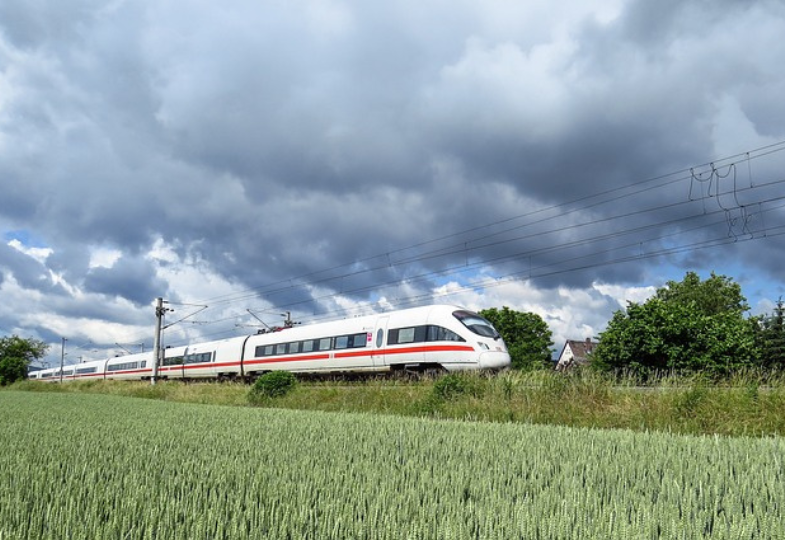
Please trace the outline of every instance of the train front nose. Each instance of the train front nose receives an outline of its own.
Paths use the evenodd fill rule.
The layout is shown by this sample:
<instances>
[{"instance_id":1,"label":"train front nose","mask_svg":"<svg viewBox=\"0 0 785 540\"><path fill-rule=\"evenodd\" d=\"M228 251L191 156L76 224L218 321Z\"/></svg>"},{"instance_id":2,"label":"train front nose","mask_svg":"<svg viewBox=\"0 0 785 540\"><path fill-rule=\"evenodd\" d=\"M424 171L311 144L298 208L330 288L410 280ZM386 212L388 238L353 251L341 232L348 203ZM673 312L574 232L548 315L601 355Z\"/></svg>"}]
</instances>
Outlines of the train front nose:
<instances>
[{"instance_id":1,"label":"train front nose","mask_svg":"<svg viewBox=\"0 0 785 540\"><path fill-rule=\"evenodd\" d=\"M505 351L485 351L480 354L480 369L499 369L509 367L511 362L509 354Z\"/></svg>"}]
</instances>

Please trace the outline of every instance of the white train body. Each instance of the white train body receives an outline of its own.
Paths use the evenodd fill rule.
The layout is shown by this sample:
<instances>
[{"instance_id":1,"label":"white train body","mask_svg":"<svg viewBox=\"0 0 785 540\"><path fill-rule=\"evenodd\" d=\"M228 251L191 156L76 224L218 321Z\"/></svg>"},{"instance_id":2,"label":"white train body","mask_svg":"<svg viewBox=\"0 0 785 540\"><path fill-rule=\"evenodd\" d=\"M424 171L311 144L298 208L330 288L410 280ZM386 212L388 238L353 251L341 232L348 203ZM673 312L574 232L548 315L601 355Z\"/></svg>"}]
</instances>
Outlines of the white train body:
<instances>
[{"instance_id":1,"label":"white train body","mask_svg":"<svg viewBox=\"0 0 785 540\"><path fill-rule=\"evenodd\" d=\"M489 322L473 312L452 305L433 305L337 321L289 328L279 331L165 349L163 361L158 367L158 377L168 379L219 379L252 378L269 371L278 370L305 373L326 373L442 369L447 371L497 369L510 366L510 357L503 340ZM62 381L98 379L139 380L149 379L153 373L153 353L147 352L63 367ZM61 381L60 367L30 373L30 379Z\"/></svg>"}]
</instances>

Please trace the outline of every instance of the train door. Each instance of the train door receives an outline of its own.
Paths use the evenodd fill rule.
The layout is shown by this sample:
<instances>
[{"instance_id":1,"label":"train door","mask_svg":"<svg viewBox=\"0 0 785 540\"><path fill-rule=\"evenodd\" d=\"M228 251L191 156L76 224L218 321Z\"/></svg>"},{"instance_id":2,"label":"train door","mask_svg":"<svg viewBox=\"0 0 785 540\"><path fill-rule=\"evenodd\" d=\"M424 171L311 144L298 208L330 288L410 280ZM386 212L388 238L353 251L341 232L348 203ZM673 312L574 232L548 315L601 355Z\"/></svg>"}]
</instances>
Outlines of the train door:
<instances>
[{"instance_id":1,"label":"train door","mask_svg":"<svg viewBox=\"0 0 785 540\"><path fill-rule=\"evenodd\" d=\"M386 358L384 353L387 337L387 328L389 317L382 317L377 320L374 332L372 345L373 349L372 357L374 366L382 366L386 365Z\"/></svg>"},{"instance_id":2,"label":"train door","mask_svg":"<svg viewBox=\"0 0 785 540\"><path fill-rule=\"evenodd\" d=\"M178 376L183 379L187 378L186 377L186 366L185 368L186 360L187 355L188 356L189 352L189 348L187 345L185 349L184 349L182 357L180 359L181 363Z\"/></svg>"}]
</instances>

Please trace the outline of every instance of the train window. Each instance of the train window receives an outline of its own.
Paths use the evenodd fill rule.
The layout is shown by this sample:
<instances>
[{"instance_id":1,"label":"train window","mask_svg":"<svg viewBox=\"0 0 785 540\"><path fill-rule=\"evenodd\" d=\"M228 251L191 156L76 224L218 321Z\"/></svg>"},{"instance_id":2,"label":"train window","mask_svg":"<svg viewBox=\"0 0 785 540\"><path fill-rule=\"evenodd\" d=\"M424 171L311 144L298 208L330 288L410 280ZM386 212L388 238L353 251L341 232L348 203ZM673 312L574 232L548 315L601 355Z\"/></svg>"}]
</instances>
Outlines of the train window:
<instances>
[{"instance_id":1,"label":"train window","mask_svg":"<svg viewBox=\"0 0 785 540\"><path fill-rule=\"evenodd\" d=\"M349 336L339 336L335 338L334 347L336 349L344 349L349 347Z\"/></svg>"},{"instance_id":2,"label":"train window","mask_svg":"<svg viewBox=\"0 0 785 540\"><path fill-rule=\"evenodd\" d=\"M398 329L398 338L396 343L400 344L411 343L415 342L415 327L409 328Z\"/></svg>"},{"instance_id":3,"label":"train window","mask_svg":"<svg viewBox=\"0 0 785 540\"><path fill-rule=\"evenodd\" d=\"M302 347L301 351L304 353L312 352L314 349L314 340L310 340L302 342Z\"/></svg>"},{"instance_id":4,"label":"train window","mask_svg":"<svg viewBox=\"0 0 785 540\"><path fill-rule=\"evenodd\" d=\"M120 371L136 369L138 368L138 362L127 362L123 363L110 365L107 368L108 371Z\"/></svg>"},{"instance_id":5,"label":"train window","mask_svg":"<svg viewBox=\"0 0 785 540\"><path fill-rule=\"evenodd\" d=\"M287 354L288 346L287 342L286 343L280 344L276 345L275 352L276 355L283 355Z\"/></svg>"},{"instance_id":6,"label":"train window","mask_svg":"<svg viewBox=\"0 0 785 540\"><path fill-rule=\"evenodd\" d=\"M197 353L185 356L185 363L189 364L198 363L207 363L211 362L212 358L212 352L207 352L205 353Z\"/></svg>"},{"instance_id":7,"label":"train window","mask_svg":"<svg viewBox=\"0 0 785 540\"><path fill-rule=\"evenodd\" d=\"M141 367L142 368L146 368L147 361L143 361L142 360L140 368Z\"/></svg>"},{"instance_id":8,"label":"train window","mask_svg":"<svg viewBox=\"0 0 785 540\"><path fill-rule=\"evenodd\" d=\"M474 333L484 337L490 337L496 339L500 337L498 333L491 323L479 315L469 311L460 310L453 312L453 316L461 322L465 326Z\"/></svg>"},{"instance_id":9,"label":"train window","mask_svg":"<svg viewBox=\"0 0 785 540\"><path fill-rule=\"evenodd\" d=\"M274 352L274 346L272 345L268 345L263 348L263 352L262 356L272 356Z\"/></svg>"},{"instance_id":10,"label":"train window","mask_svg":"<svg viewBox=\"0 0 785 540\"><path fill-rule=\"evenodd\" d=\"M93 367L79 368L76 369L76 373L79 374L85 374L94 373L98 370L97 369L94 365Z\"/></svg>"},{"instance_id":11,"label":"train window","mask_svg":"<svg viewBox=\"0 0 785 540\"><path fill-rule=\"evenodd\" d=\"M294 342L289 344L289 348L288 350L289 354L293 354L298 353L300 352L300 348L302 344L302 342Z\"/></svg>"},{"instance_id":12,"label":"train window","mask_svg":"<svg viewBox=\"0 0 785 540\"><path fill-rule=\"evenodd\" d=\"M368 342L368 334L364 332L365 333L360 333L350 336L350 348L362 348L366 346Z\"/></svg>"},{"instance_id":13,"label":"train window","mask_svg":"<svg viewBox=\"0 0 785 540\"><path fill-rule=\"evenodd\" d=\"M415 327L396 329L390 330L388 334L388 345L415 343L421 343L429 340L429 326L425 325Z\"/></svg>"},{"instance_id":14,"label":"train window","mask_svg":"<svg viewBox=\"0 0 785 540\"><path fill-rule=\"evenodd\" d=\"M415 328L415 342L419 343L427 341L427 337L428 327L424 325L423 326L419 326Z\"/></svg>"},{"instance_id":15,"label":"train window","mask_svg":"<svg viewBox=\"0 0 785 540\"><path fill-rule=\"evenodd\" d=\"M318 347L320 351L329 350L332 348L332 338L323 338L319 340L318 341Z\"/></svg>"},{"instance_id":16,"label":"train window","mask_svg":"<svg viewBox=\"0 0 785 540\"><path fill-rule=\"evenodd\" d=\"M376 341L376 347L378 348L382 346L383 342L384 331L380 328L377 332Z\"/></svg>"},{"instance_id":17,"label":"train window","mask_svg":"<svg viewBox=\"0 0 785 540\"><path fill-rule=\"evenodd\" d=\"M167 366L178 365L183 364L183 357L181 356L175 356L177 357L173 357L165 358L163 364L165 366Z\"/></svg>"},{"instance_id":18,"label":"train window","mask_svg":"<svg viewBox=\"0 0 785 540\"><path fill-rule=\"evenodd\" d=\"M430 325L428 328L428 336L427 341L431 342L436 341L465 341L463 338L454 332L448 329L434 325Z\"/></svg>"}]
</instances>

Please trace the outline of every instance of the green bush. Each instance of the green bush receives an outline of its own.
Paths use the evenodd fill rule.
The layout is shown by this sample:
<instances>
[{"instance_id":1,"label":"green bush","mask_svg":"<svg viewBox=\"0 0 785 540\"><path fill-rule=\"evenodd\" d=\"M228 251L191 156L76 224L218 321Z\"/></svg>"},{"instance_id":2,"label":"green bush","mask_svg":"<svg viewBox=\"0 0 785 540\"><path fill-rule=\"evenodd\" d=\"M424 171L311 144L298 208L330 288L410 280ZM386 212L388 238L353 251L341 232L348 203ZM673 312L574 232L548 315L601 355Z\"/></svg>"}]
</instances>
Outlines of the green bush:
<instances>
[{"instance_id":1,"label":"green bush","mask_svg":"<svg viewBox=\"0 0 785 540\"><path fill-rule=\"evenodd\" d=\"M433 384L433 396L438 399L445 400L450 400L465 395L469 395L477 398L482 397L484 391L484 387L481 380L477 377L463 374L453 373L442 377Z\"/></svg>"},{"instance_id":2,"label":"green bush","mask_svg":"<svg viewBox=\"0 0 785 540\"><path fill-rule=\"evenodd\" d=\"M296 386L297 382L295 377L291 372L285 371L273 371L263 375L256 380L249 394L249 399L252 403L260 399L280 397L286 395Z\"/></svg>"}]
</instances>

